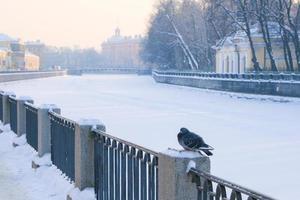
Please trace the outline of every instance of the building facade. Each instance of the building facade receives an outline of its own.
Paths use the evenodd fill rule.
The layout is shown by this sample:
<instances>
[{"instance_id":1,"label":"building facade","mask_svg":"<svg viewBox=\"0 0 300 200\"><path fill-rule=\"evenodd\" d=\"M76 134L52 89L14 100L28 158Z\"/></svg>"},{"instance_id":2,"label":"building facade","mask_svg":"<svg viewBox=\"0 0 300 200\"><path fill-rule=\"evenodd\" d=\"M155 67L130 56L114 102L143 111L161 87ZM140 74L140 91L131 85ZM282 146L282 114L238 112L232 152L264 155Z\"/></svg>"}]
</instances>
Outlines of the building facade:
<instances>
[{"instance_id":1,"label":"building facade","mask_svg":"<svg viewBox=\"0 0 300 200\"><path fill-rule=\"evenodd\" d=\"M16 39L12 38L5 34L0 34L0 70L4 71L19 70L38 70L39 68L39 57L30 53L25 50L25 45L20 39Z\"/></svg>"},{"instance_id":2,"label":"building facade","mask_svg":"<svg viewBox=\"0 0 300 200\"><path fill-rule=\"evenodd\" d=\"M10 56L11 52L3 50L0 49L0 70L2 70L2 71L6 69L8 65L9 66L11 65L11 61Z\"/></svg>"},{"instance_id":3,"label":"building facade","mask_svg":"<svg viewBox=\"0 0 300 200\"><path fill-rule=\"evenodd\" d=\"M135 37L127 36L122 36L119 28L117 28L114 35L106 41L102 43L102 53L104 61L104 65L108 67L143 67L143 63L140 57L140 54L142 42L143 38L140 36L133 36Z\"/></svg>"},{"instance_id":4,"label":"building facade","mask_svg":"<svg viewBox=\"0 0 300 200\"><path fill-rule=\"evenodd\" d=\"M31 54L35 55L39 57L39 63L40 67L38 68L46 68L46 66L44 66L47 60L47 49L46 45L39 40L35 40L37 41L31 41L25 42L25 50ZM43 67L42 65L43 63Z\"/></svg>"},{"instance_id":5,"label":"building facade","mask_svg":"<svg viewBox=\"0 0 300 200\"><path fill-rule=\"evenodd\" d=\"M244 32L241 30L236 32L233 36L227 37L220 41L218 43L214 48L216 51L216 73L244 73L254 71L252 59L252 55L250 46L248 38ZM268 55L262 33L257 23L252 27L251 32L252 38L258 62L263 71L271 71L271 64L270 59ZM276 64L278 71L287 71L284 57L283 45L278 25L270 24L270 29L272 45L273 54ZM296 58L292 61L296 64ZM295 56L292 57L295 58Z\"/></svg>"},{"instance_id":6,"label":"building facade","mask_svg":"<svg viewBox=\"0 0 300 200\"><path fill-rule=\"evenodd\" d=\"M39 56L33 54L28 52L26 52L25 55L25 70L30 71L38 71L40 67L40 60Z\"/></svg>"}]
</instances>

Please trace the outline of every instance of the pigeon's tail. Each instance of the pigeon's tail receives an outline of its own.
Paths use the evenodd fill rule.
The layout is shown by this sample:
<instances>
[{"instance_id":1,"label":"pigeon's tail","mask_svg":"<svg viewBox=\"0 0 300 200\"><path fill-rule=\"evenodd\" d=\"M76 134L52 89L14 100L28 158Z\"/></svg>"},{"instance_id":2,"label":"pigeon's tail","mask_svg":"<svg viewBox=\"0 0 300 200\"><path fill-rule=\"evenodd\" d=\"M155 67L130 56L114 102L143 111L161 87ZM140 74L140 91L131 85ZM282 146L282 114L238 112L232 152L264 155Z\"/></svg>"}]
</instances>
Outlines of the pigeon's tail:
<instances>
[{"instance_id":1,"label":"pigeon's tail","mask_svg":"<svg viewBox=\"0 0 300 200\"><path fill-rule=\"evenodd\" d=\"M211 151L207 150L201 150L208 156L212 156L213 154Z\"/></svg>"}]
</instances>

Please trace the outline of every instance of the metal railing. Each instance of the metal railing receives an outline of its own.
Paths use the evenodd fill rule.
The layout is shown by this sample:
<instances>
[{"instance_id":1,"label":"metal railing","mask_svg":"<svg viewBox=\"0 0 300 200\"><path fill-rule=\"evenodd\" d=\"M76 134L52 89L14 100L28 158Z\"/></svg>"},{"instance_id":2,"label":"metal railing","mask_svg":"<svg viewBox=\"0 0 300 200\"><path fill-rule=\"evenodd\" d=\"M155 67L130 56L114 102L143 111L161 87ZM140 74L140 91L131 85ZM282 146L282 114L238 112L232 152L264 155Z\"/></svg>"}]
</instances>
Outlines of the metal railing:
<instances>
[{"instance_id":1,"label":"metal railing","mask_svg":"<svg viewBox=\"0 0 300 200\"><path fill-rule=\"evenodd\" d=\"M249 200L276 200L273 198L265 195L252 190L230 182L197 169L193 168L191 168L189 172L193 177L193 182L195 182L198 190L198 200L244 200L242 199ZM227 193L231 193L228 196Z\"/></svg>"},{"instance_id":2,"label":"metal railing","mask_svg":"<svg viewBox=\"0 0 300 200\"><path fill-rule=\"evenodd\" d=\"M241 74L233 73L224 73L204 72L195 72L181 71L165 71L155 70L154 69L153 74L168 76L172 76L191 77L207 78L216 79L233 79L254 80L261 80L292 81L300 81L300 74L292 73L273 73L269 72L251 73L245 73Z\"/></svg>"},{"instance_id":3,"label":"metal railing","mask_svg":"<svg viewBox=\"0 0 300 200\"><path fill-rule=\"evenodd\" d=\"M50 111L49 114L50 121L51 137L51 160L55 166L63 172L66 176L70 178L71 181L75 181L75 122L71 120L65 118L54 112Z\"/></svg>"},{"instance_id":4,"label":"metal railing","mask_svg":"<svg viewBox=\"0 0 300 200\"><path fill-rule=\"evenodd\" d=\"M11 96L9 96L8 101L9 101L10 113L10 126L12 131L17 134L17 99L15 97Z\"/></svg>"},{"instance_id":5,"label":"metal railing","mask_svg":"<svg viewBox=\"0 0 300 200\"><path fill-rule=\"evenodd\" d=\"M0 93L0 119L3 123L3 95L2 97L3 92L1 90Z\"/></svg>"},{"instance_id":6,"label":"metal railing","mask_svg":"<svg viewBox=\"0 0 300 200\"><path fill-rule=\"evenodd\" d=\"M26 112L25 110L26 116L26 135L27 143L37 151L38 151L38 108L36 107L32 104L26 102L25 105Z\"/></svg>"},{"instance_id":7,"label":"metal railing","mask_svg":"<svg viewBox=\"0 0 300 200\"><path fill-rule=\"evenodd\" d=\"M95 144L95 192L98 200L107 200L111 199L122 200L158 200L158 154L155 152L137 145L107 134L99 130L95 129L93 133Z\"/></svg>"}]
</instances>

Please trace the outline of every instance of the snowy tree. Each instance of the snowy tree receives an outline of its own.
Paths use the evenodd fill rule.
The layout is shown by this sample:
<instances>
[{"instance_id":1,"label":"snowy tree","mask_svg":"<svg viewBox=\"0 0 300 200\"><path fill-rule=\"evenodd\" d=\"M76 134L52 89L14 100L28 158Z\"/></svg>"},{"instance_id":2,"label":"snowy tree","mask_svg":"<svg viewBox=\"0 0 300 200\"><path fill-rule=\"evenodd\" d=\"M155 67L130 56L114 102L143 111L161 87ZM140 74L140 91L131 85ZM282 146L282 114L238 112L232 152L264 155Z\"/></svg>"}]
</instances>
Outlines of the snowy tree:
<instances>
[{"instance_id":1,"label":"snowy tree","mask_svg":"<svg viewBox=\"0 0 300 200\"><path fill-rule=\"evenodd\" d=\"M166 66L170 68L200 70L204 71L213 69L215 57L213 49L211 48L216 42L218 40L226 35L231 28L227 26L228 18L226 14L222 13L220 8L216 8L216 5L212 2L208 0L185 0L181 1L169 0L160 1L149 25L148 36L144 46L143 57L146 61L154 63L160 66Z\"/></svg>"},{"instance_id":2,"label":"snowy tree","mask_svg":"<svg viewBox=\"0 0 300 200\"><path fill-rule=\"evenodd\" d=\"M237 27L238 28L244 31L247 36L251 50L252 56L252 60L253 66L255 71L260 71L262 70L257 59L256 52L255 50L251 32L251 24L253 23L254 15L252 10L251 9L253 8L253 4L252 0L233 0L231 5L235 4L234 9L231 9L221 1L220 5L224 10L227 14L229 16L230 16L234 23Z\"/></svg>"},{"instance_id":3,"label":"snowy tree","mask_svg":"<svg viewBox=\"0 0 300 200\"><path fill-rule=\"evenodd\" d=\"M169 21L166 16L170 16L173 17L175 13L175 8L176 6L174 0L170 0L166 1L161 1L157 4L155 13L152 16L150 21L147 35L142 53L142 58L147 62L153 63L163 68L174 68L176 65L176 49L174 48L178 42L176 38L172 33L173 29Z\"/></svg>"}]
</instances>

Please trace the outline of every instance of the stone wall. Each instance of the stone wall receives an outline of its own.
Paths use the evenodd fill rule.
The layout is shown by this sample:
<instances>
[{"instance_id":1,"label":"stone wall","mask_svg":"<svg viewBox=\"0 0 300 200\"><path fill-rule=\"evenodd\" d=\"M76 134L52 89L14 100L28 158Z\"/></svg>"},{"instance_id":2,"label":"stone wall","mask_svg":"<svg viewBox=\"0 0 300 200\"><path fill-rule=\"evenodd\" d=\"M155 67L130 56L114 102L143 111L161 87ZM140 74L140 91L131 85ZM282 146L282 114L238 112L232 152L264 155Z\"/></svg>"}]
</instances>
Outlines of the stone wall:
<instances>
[{"instance_id":1,"label":"stone wall","mask_svg":"<svg viewBox=\"0 0 300 200\"><path fill-rule=\"evenodd\" d=\"M66 75L66 71L44 71L38 72L38 71L36 72L23 72L5 73L0 73L0 82L7 82L14 81L31 79L44 78L48 77L61 76Z\"/></svg>"},{"instance_id":2,"label":"stone wall","mask_svg":"<svg viewBox=\"0 0 300 200\"><path fill-rule=\"evenodd\" d=\"M161 83L171 84L185 86L207 89L226 91L234 92L247 93L268 95L272 95L294 97L300 97L300 81L284 80L259 80L243 79L219 78L201 77L190 75L181 75L177 73L172 74L171 72L167 74L154 71L153 76L156 82Z\"/></svg>"}]
</instances>

